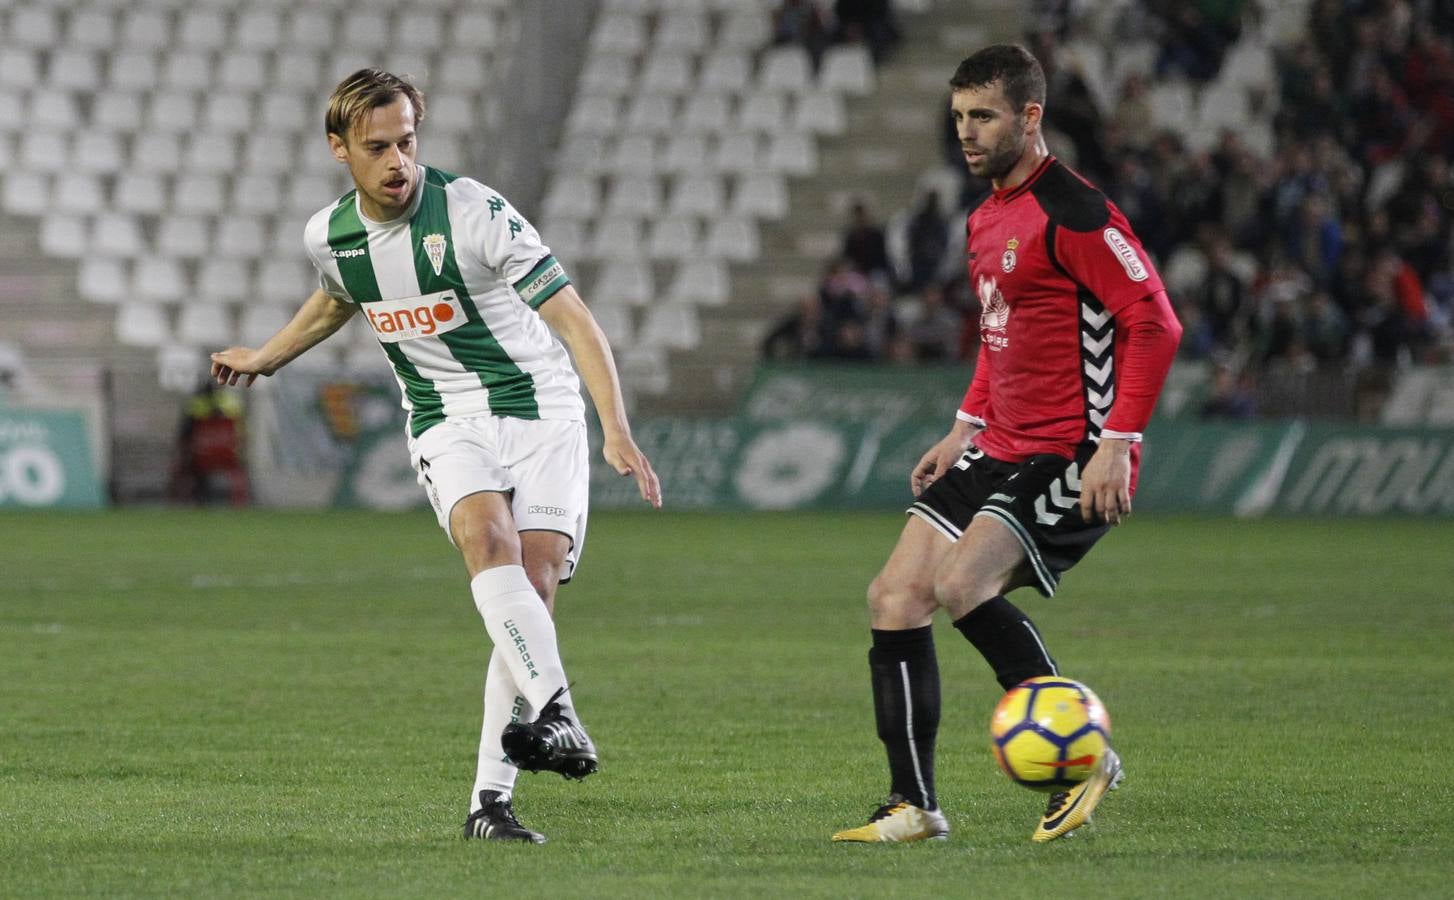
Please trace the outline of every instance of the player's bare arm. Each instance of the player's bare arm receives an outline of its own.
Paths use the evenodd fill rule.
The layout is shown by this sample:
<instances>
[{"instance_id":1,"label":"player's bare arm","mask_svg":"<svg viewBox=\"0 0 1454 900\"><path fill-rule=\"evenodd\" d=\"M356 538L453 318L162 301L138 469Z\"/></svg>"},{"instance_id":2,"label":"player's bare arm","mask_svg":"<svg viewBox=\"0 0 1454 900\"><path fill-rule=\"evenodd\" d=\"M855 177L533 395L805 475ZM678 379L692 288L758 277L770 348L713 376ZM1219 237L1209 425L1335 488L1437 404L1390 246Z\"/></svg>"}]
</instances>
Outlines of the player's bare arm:
<instances>
[{"instance_id":1,"label":"player's bare arm","mask_svg":"<svg viewBox=\"0 0 1454 900\"><path fill-rule=\"evenodd\" d=\"M1080 506L1082 518L1089 522L1099 519L1116 526L1131 513L1130 480L1131 470L1130 441L1104 437L1082 472Z\"/></svg>"},{"instance_id":2,"label":"player's bare arm","mask_svg":"<svg viewBox=\"0 0 1454 900\"><path fill-rule=\"evenodd\" d=\"M251 386L259 375L268 376L339 330L356 312L356 306L339 300L319 289L308 298L290 322L259 348L233 347L211 354L211 376L221 385L236 385L242 378L244 387Z\"/></svg>"},{"instance_id":3,"label":"player's bare arm","mask_svg":"<svg viewBox=\"0 0 1454 900\"><path fill-rule=\"evenodd\" d=\"M957 420L950 432L923 455L911 473L911 489L914 497L918 497L925 489L953 466L969 447L974 436L980 429L966 420Z\"/></svg>"},{"instance_id":4,"label":"player's bare arm","mask_svg":"<svg viewBox=\"0 0 1454 900\"><path fill-rule=\"evenodd\" d=\"M596 408L603 430L603 457L620 474L634 476L643 499L656 508L661 507L661 490L658 478L645 454L637 447L631 435L614 360L606 337L574 288L566 285L540 307L540 314L561 338L573 356L578 370Z\"/></svg>"}]
</instances>

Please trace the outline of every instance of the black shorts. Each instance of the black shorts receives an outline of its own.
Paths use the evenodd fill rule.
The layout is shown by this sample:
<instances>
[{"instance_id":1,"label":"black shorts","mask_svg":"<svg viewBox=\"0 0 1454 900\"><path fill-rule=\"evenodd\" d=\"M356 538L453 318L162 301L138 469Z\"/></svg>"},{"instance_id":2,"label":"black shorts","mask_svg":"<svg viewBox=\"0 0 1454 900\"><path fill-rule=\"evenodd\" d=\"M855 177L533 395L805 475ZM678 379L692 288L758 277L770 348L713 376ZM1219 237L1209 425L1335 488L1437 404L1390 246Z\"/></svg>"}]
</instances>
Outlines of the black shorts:
<instances>
[{"instance_id":1,"label":"black shorts","mask_svg":"<svg viewBox=\"0 0 1454 900\"><path fill-rule=\"evenodd\" d=\"M1111 526L1083 521L1079 507L1079 474L1097 447L1089 442L1080 448L1074 461L1052 454L1036 455L1018 463L1008 463L988 456L972 446L949 472L932 483L909 509L907 513L921 517L952 541L957 541L974 517L987 516L1002 522L1021 543L1028 559L1027 572L1019 573L1010 588L1032 583L1047 597L1053 595L1062 574L1076 564Z\"/></svg>"}]
</instances>

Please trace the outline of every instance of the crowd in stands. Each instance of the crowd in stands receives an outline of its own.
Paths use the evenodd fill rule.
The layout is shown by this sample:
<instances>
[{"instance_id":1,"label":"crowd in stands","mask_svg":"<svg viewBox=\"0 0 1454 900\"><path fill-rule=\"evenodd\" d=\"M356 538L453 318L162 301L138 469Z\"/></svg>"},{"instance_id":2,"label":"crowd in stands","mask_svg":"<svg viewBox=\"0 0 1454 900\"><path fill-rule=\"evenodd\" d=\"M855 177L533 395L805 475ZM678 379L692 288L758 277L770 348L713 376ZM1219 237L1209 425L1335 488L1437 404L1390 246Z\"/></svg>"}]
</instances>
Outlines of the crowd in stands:
<instances>
[{"instance_id":1,"label":"crowd in stands","mask_svg":"<svg viewBox=\"0 0 1454 900\"><path fill-rule=\"evenodd\" d=\"M1454 6L1393 0L1314 0L1296 37L1272 45L1272 84L1246 86L1246 115L1196 142L1174 128L1156 126L1151 93L1160 84L1179 82L1191 98L1217 87L1243 33L1260 34L1267 8L1249 0L1146 0L1116 4L1117 13L1088 22L1080 12L1092 4L1041 2L1027 43L1047 72L1047 138L1052 152L1098 185L1122 208L1156 261L1186 330L1180 353L1217 371L1208 415L1252 415L1254 386L1287 373L1347 372L1377 382L1401 366L1454 360L1454 169ZM962 271L962 217L988 192L988 184L969 177L946 118L945 163L961 180L953 197L928 189L897 217L897 241L861 206L854 208L839 258L827 265L818 293L773 332L764 349L768 357L901 361L971 360L977 351L978 305ZM1107 85L1106 70L1084 65L1076 51L1096 29L1103 44L1153 40L1151 68Z\"/></svg>"}]
</instances>

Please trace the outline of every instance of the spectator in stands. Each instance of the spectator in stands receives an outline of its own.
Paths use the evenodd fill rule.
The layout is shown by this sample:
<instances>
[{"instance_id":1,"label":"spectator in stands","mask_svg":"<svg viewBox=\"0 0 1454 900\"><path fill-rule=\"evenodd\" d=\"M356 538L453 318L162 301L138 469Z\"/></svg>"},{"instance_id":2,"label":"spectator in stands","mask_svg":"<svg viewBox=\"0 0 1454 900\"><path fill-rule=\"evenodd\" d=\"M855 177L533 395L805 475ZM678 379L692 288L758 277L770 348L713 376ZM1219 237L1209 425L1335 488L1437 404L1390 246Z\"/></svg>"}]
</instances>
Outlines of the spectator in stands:
<instances>
[{"instance_id":1,"label":"spectator in stands","mask_svg":"<svg viewBox=\"0 0 1454 900\"><path fill-rule=\"evenodd\" d=\"M865 342L870 356L875 359L888 359L893 351L893 344L902 330L894 307L893 296L886 286L874 283L870 287L862 322L865 334Z\"/></svg>"},{"instance_id":2,"label":"spectator in stands","mask_svg":"<svg viewBox=\"0 0 1454 900\"><path fill-rule=\"evenodd\" d=\"M905 290L915 292L937 278L945 259L948 248L949 222L942 210L938 191L928 190L921 197L919 203L907 225L907 235L909 275Z\"/></svg>"},{"instance_id":3,"label":"spectator in stands","mask_svg":"<svg viewBox=\"0 0 1454 900\"><path fill-rule=\"evenodd\" d=\"M818 68L822 55L829 43L830 37L828 25L822 9L816 0L782 0L773 12L773 41L775 45L797 44L802 46L809 52L814 70Z\"/></svg>"},{"instance_id":4,"label":"spectator in stands","mask_svg":"<svg viewBox=\"0 0 1454 900\"><path fill-rule=\"evenodd\" d=\"M1185 0L1172 0L1163 4L1160 11L1166 30L1156 67L1158 78L1169 78L1179 76L1203 83L1214 77L1220 68L1228 44L1238 27L1238 16L1228 13L1219 20L1210 19L1199 4Z\"/></svg>"},{"instance_id":5,"label":"spectator in stands","mask_svg":"<svg viewBox=\"0 0 1454 900\"><path fill-rule=\"evenodd\" d=\"M1344 244L1341 221L1333 212L1326 196L1321 193L1311 193L1304 197L1299 214L1290 220L1284 232L1285 249L1290 259L1299 265L1319 285L1327 285L1337 272Z\"/></svg>"},{"instance_id":6,"label":"spectator in stands","mask_svg":"<svg viewBox=\"0 0 1454 900\"><path fill-rule=\"evenodd\" d=\"M243 406L237 394L218 390L211 380L203 383L187 401L178 434L174 461L170 475L169 493L174 501L203 505L224 501L236 507L250 503L249 481L243 458Z\"/></svg>"},{"instance_id":7,"label":"spectator in stands","mask_svg":"<svg viewBox=\"0 0 1454 900\"><path fill-rule=\"evenodd\" d=\"M919 292L919 311L907 330L914 349L915 358L921 362L947 362L958 358L961 319L960 314L946 303L943 287L931 283Z\"/></svg>"},{"instance_id":8,"label":"spectator in stands","mask_svg":"<svg viewBox=\"0 0 1454 900\"><path fill-rule=\"evenodd\" d=\"M1342 361L1347 355L1349 334L1347 318L1326 291L1317 291L1309 297L1302 332L1304 341L1309 351L1320 364L1330 366Z\"/></svg>"},{"instance_id":9,"label":"spectator in stands","mask_svg":"<svg viewBox=\"0 0 1454 900\"><path fill-rule=\"evenodd\" d=\"M1249 376L1244 373L1238 373L1229 363L1222 363L1214 367L1208 396L1200 407L1200 416L1205 419L1225 419L1244 420L1252 418L1255 413L1255 405Z\"/></svg>"},{"instance_id":10,"label":"spectator in stands","mask_svg":"<svg viewBox=\"0 0 1454 900\"><path fill-rule=\"evenodd\" d=\"M872 219L865 203L860 199L852 204L850 224L844 234L842 244L842 256L850 262L855 270L866 276L876 275L886 277L890 271L883 228Z\"/></svg>"},{"instance_id":11,"label":"spectator in stands","mask_svg":"<svg viewBox=\"0 0 1454 900\"><path fill-rule=\"evenodd\" d=\"M865 43L875 63L881 63L888 53L900 40L901 32L896 22L890 0L837 0L834 4L835 40L841 43Z\"/></svg>"},{"instance_id":12,"label":"spectator in stands","mask_svg":"<svg viewBox=\"0 0 1454 900\"><path fill-rule=\"evenodd\" d=\"M808 359L818 356L823 342L823 327L820 298L816 291L804 295L797 309L782 319L763 339L762 356L769 361L794 361Z\"/></svg>"}]
</instances>

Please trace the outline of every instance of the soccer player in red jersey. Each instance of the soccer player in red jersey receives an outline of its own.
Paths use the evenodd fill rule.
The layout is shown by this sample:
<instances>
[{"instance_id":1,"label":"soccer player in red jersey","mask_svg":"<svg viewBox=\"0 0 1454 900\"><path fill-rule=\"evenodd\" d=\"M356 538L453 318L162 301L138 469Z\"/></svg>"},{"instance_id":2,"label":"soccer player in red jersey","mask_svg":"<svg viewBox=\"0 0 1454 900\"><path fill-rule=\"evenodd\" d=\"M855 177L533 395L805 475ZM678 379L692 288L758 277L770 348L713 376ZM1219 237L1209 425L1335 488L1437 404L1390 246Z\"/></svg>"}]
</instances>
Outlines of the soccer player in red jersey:
<instances>
[{"instance_id":1,"label":"soccer player in red jersey","mask_svg":"<svg viewBox=\"0 0 1454 900\"><path fill-rule=\"evenodd\" d=\"M878 734L888 752L892 794L866 825L834 834L834 841L898 842L947 837L949 825L935 798L933 753L940 713L939 677L931 629L932 616L941 607L989 665L1005 690L1032 676L1059 674L1033 622L1004 595L1025 585L1051 597L1062 573L1079 561L1099 538L1130 513L1139 462L1139 444L1182 333L1160 279L1123 214L1098 190L1049 154L1042 133L1046 84L1040 64L1021 46L995 44L965 59L951 79L953 120L971 173L989 179L994 191L967 219L968 275L982 305L982 344L971 382L950 433L925 453L910 475L914 501L896 547L868 590L873 642L869 655ZM1105 792L1121 779L1121 762L1109 751L1092 777L1071 791L1054 794L1032 839L1050 841L1085 823Z\"/></svg>"}]
</instances>

